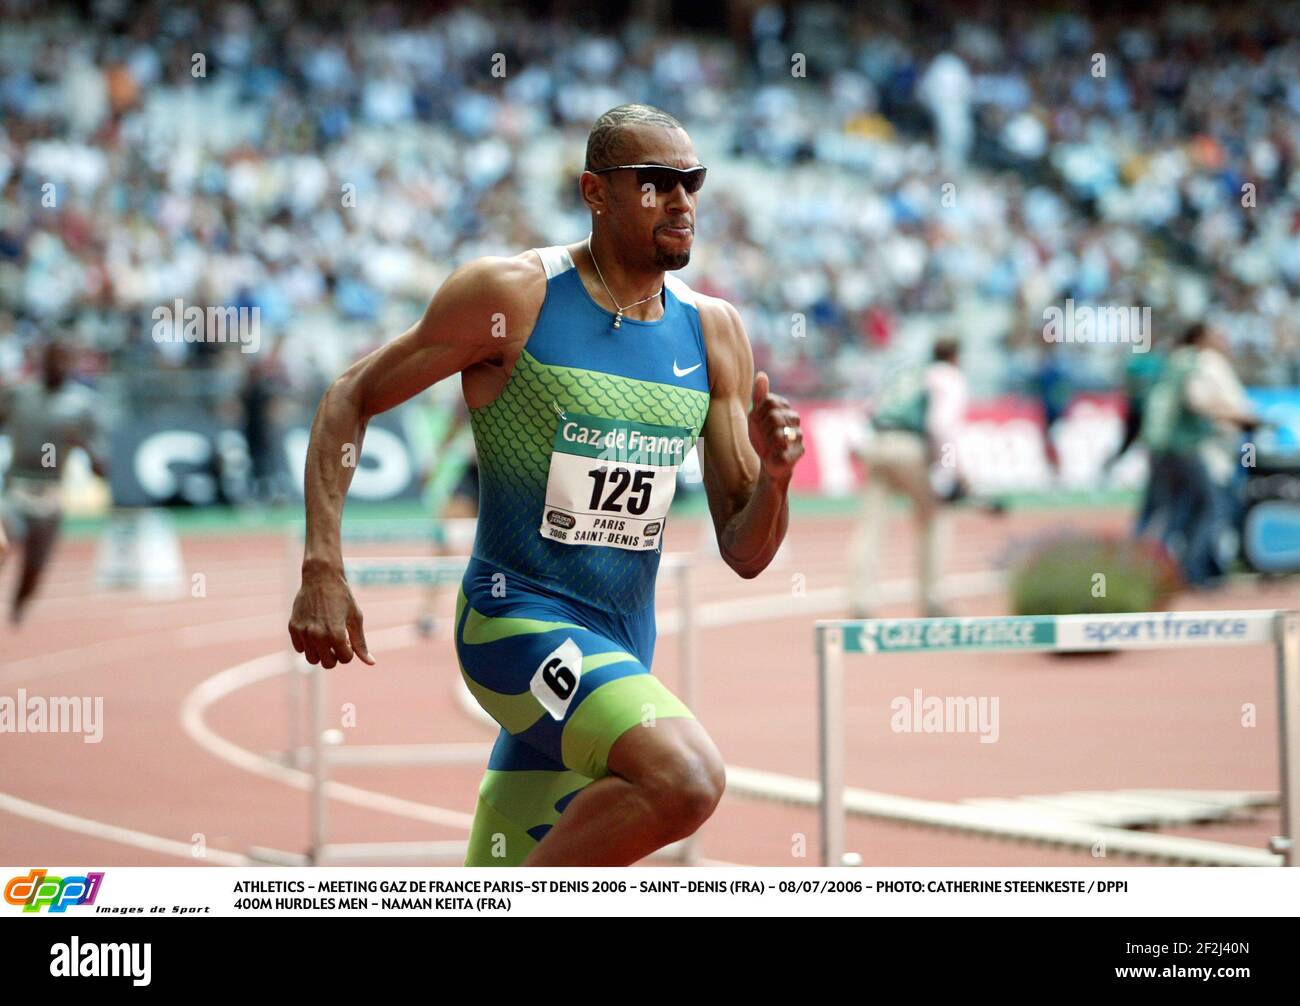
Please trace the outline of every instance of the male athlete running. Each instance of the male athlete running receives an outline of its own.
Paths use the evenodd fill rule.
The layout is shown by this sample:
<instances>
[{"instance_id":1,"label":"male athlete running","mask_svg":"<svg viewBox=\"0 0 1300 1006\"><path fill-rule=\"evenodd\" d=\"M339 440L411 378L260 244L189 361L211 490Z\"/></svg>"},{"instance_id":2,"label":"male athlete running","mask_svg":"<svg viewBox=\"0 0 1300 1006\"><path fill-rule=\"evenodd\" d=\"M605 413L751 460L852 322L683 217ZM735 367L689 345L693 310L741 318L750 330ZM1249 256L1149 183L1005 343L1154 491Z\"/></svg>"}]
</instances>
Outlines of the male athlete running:
<instances>
[{"instance_id":1,"label":"male athlete running","mask_svg":"<svg viewBox=\"0 0 1300 1006\"><path fill-rule=\"evenodd\" d=\"M57 541L63 514L61 482L72 447L81 447L88 455L93 473L102 478L107 477L107 445L96 393L72 378L74 357L72 345L54 338L39 349L39 376L0 390L0 428L11 440L12 457L0 502L0 568L7 557L6 534L24 556L10 607L10 623L19 625L41 581Z\"/></svg>"},{"instance_id":2,"label":"male athlete running","mask_svg":"<svg viewBox=\"0 0 1300 1006\"><path fill-rule=\"evenodd\" d=\"M768 565L787 532L787 487L803 446L798 417L783 397L769 393L767 374L754 375L751 347L734 306L696 293L667 272L688 264L703 173L689 136L675 119L647 105L624 105L601 116L590 133L580 191L592 215L592 235L583 242L468 263L449 276L416 326L353 365L327 390L314 421L306 468L307 533L302 583L288 628L295 648L326 669L357 656L373 665L340 559L340 514L353 470L340 461L358 448L369 418L460 372L480 462L481 508L473 554L457 599L456 650L468 689L502 727L482 783L465 865L628 865L697 830L716 808L726 782L723 761L709 736L685 706L650 673L655 639L654 590L663 530L678 467L701 434L706 491L722 557L741 577L753 578Z\"/></svg>"}]
</instances>

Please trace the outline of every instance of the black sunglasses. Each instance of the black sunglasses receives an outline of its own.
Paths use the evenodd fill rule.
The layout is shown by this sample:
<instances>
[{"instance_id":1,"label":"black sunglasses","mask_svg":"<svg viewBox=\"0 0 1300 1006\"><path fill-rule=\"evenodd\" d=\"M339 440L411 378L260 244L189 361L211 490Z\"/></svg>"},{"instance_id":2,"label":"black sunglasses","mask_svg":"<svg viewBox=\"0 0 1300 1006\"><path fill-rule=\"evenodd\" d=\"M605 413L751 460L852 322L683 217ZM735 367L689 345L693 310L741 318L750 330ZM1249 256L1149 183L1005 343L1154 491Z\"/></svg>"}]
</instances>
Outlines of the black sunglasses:
<instances>
[{"instance_id":1,"label":"black sunglasses","mask_svg":"<svg viewBox=\"0 0 1300 1006\"><path fill-rule=\"evenodd\" d=\"M593 169L593 173L598 174L620 170L636 170L638 187L653 185L659 194L672 193L680 182L688 194L693 194L701 188L705 179L707 168L702 165L687 169L681 169L659 164L629 164Z\"/></svg>"}]
</instances>

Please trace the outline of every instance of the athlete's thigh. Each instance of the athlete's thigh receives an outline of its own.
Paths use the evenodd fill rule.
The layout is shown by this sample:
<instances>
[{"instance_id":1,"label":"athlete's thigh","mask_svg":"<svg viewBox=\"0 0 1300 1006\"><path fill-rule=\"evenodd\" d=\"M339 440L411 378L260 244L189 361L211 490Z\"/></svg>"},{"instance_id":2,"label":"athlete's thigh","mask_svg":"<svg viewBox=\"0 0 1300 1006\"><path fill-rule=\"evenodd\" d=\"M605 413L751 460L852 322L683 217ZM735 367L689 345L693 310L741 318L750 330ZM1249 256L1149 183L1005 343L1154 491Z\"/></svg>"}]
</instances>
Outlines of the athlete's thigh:
<instances>
[{"instance_id":1,"label":"athlete's thigh","mask_svg":"<svg viewBox=\"0 0 1300 1006\"><path fill-rule=\"evenodd\" d=\"M653 777L660 772L676 773L684 766L702 773L713 773L723 778L725 771L721 755L705 728L697 719L669 718L661 722L651 721L644 724L648 729L628 730L621 735L611 749L607 760L610 772L634 782Z\"/></svg>"},{"instance_id":2,"label":"athlete's thigh","mask_svg":"<svg viewBox=\"0 0 1300 1006\"><path fill-rule=\"evenodd\" d=\"M11 549L15 548L23 544L27 534L28 524L26 515L20 504L8 496L0 496L0 523L3 523Z\"/></svg>"},{"instance_id":3,"label":"athlete's thigh","mask_svg":"<svg viewBox=\"0 0 1300 1006\"><path fill-rule=\"evenodd\" d=\"M907 493L907 479L906 472L911 462L910 444L906 441L906 435L901 435L893 431L886 431L877 435L866 455L869 480L876 480L888 487L891 492Z\"/></svg>"},{"instance_id":4,"label":"athlete's thigh","mask_svg":"<svg viewBox=\"0 0 1300 1006\"><path fill-rule=\"evenodd\" d=\"M31 517L27 520L24 560L24 569L33 573L40 571L48 561L59 536L62 515Z\"/></svg>"},{"instance_id":5,"label":"athlete's thigh","mask_svg":"<svg viewBox=\"0 0 1300 1006\"><path fill-rule=\"evenodd\" d=\"M514 738L569 769L594 779L609 774L608 757L613 744L631 727L661 719L692 718L692 714L623 644L581 623L571 609L534 598L507 601L486 596L467 597L463 586L457 601L456 649L465 683L480 705Z\"/></svg>"}]
</instances>

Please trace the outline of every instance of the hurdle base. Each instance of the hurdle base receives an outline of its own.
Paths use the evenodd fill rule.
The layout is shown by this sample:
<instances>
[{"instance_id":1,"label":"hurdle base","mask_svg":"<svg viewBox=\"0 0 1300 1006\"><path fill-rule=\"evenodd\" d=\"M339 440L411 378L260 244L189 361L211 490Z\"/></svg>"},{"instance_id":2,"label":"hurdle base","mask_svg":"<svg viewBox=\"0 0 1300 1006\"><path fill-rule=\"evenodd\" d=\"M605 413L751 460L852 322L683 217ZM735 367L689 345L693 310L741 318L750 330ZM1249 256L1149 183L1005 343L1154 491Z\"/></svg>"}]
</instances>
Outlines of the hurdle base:
<instances>
[{"instance_id":1,"label":"hurdle base","mask_svg":"<svg viewBox=\"0 0 1300 1006\"><path fill-rule=\"evenodd\" d=\"M254 865L261 866L301 867L310 865L310 858L305 854L276 849L255 846L248 849L247 855Z\"/></svg>"},{"instance_id":2,"label":"hurdle base","mask_svg":"<svg viewBox=\"0 0 1300 1006\"><path fill-rule=\"evenodd\" d=\"M380 765L389 766L486 764L493 749L493 743L440 743L436 744L394 744L342 746L331 749L325 756L331 766L356 765ZM310 766L311 760L309 751L304 764Z\"/></svg>"},{"instance_id":3,"label":"hurdle base","mask_svg":"<svg viewBox=\"0 0 1300 1006\"><path fill-rule=\"evenodd\" d=\"M339 865L370 861L395 861L402 862L451 859L463 862L468 849L468 842L463 840L442 841L327 843L308 855L258 847L249 850L250 858L267 865L292 866L320 866ZM678 862L689 865L695 860L694 843L688 838L670 844L651 854L650 859Z\"/></svg>"},{"instance_id":4,"label":"hurdle base","mask_svg":"<svg viewBox=\"0 0 1300 1006\"><path fill-rule=\"evenodd\" d=\"M415 860L440 859L453 859L463 863L468 847L468 842L463 840L440 841L329 843L314 850L307 865L323 866L363 862L369 860L407 862Z\"/></svg>"}]
</instances>

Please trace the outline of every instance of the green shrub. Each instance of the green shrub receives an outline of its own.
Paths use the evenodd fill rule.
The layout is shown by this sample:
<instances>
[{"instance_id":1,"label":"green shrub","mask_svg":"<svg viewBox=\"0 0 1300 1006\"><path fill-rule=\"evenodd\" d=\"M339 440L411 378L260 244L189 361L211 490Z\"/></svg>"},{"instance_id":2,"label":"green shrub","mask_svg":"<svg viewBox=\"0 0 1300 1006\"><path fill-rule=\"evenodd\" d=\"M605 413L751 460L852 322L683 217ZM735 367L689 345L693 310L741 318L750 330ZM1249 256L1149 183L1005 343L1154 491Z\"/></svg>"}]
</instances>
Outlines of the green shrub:
<instances>
[{"instance_id":1,"label":"green shrub","mask_svg":"<svg viewBox=\"0 0 1300 1006\"><path fill-rule=\"evenodd\" d=\"M1182 585L1177 565L1159 543L1098 534L1068 533L1032 543L1012 566L1011 589L1013 610L1018 614L1097 614L1162 610Z\"/></svg>"}]
</instances>

